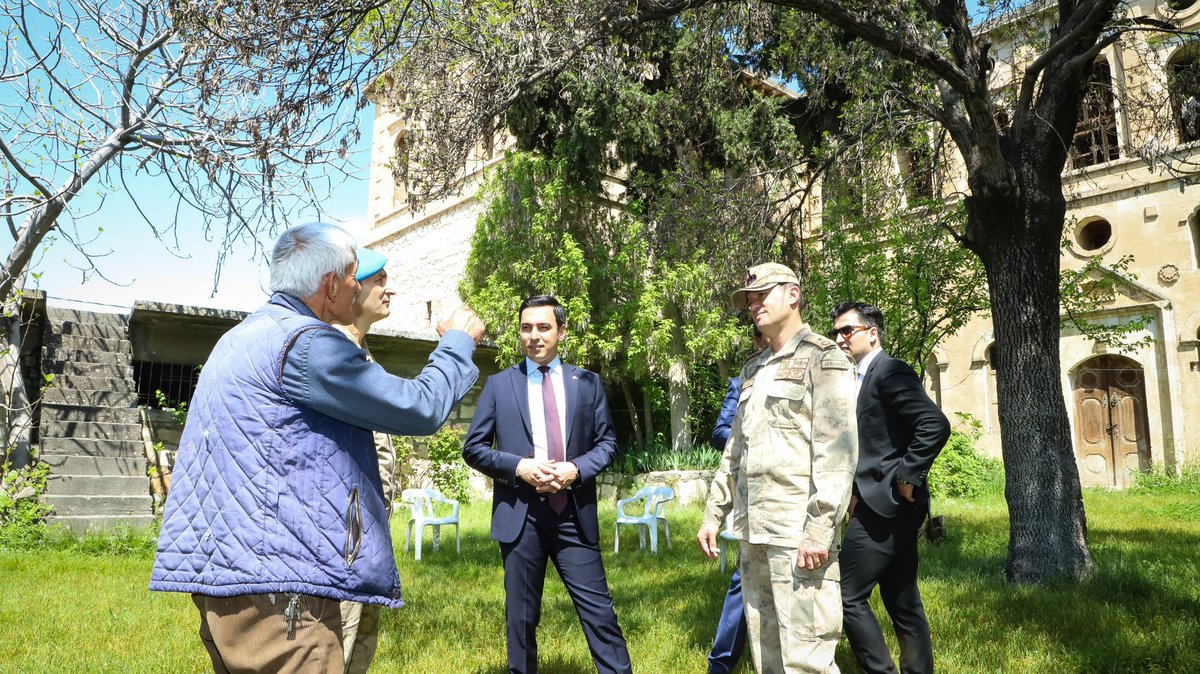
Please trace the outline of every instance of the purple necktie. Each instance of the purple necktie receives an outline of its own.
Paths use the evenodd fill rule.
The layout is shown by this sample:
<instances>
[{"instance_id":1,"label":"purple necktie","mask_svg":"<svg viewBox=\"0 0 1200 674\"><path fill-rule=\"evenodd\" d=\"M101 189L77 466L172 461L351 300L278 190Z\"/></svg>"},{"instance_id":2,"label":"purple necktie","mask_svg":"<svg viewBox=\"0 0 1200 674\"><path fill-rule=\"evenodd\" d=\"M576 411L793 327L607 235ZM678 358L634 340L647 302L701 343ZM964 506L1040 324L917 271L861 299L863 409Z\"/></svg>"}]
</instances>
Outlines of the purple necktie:
<instances>
[{"instance_id":1,"label":"purple necktie","mask_svg":"<svg viewBox=\"0 0 1200 674\"><path fill-rule=\"evenodd\" d=\"M543 375L542 391L547 443L547 450L548 458L552 461L565 461L564 438L561 427L553 384L549 373L550 367L542 364L538 369ZM567 503L567 496L564 490L549 495L549 504L554 511L561 514L565 510Z\"/></svg>"}]
</instances>

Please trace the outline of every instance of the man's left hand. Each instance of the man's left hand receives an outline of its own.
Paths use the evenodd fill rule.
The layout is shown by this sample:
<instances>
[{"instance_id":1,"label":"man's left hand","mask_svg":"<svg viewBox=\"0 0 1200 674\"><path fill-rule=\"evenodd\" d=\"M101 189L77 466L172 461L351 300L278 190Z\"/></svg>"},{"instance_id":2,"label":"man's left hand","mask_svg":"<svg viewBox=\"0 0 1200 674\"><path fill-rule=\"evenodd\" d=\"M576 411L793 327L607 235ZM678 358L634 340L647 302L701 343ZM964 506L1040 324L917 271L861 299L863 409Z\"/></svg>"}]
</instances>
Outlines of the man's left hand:
<instances>
[{"instance_id":1,"label":"man's left hand","mask_svg":"<svg viewBox=\"0 0 1200 674\"><path fill-rule=\"evenodd\" d=\"M810 570L814 570L825 564L829 556L829 552L827 548L819 548L802 542L798 549L796 560L797 567Z\"/></svg>"},{"instance_id":2,"label":"man's left hand","mask_svg":"<svg viewBox=\"0 0 1200 674\"><path fill-rule=\"evenodd\" d=\"M549 463L549 470L553 472L555 477L551 485L547 488L539 488L538 491L542 493L556 493L565 489L578 479L579 473L577 466L573 462L567 461L559 461Z\"/></svg>"},{"instance_id":3,"label":"man's left hand","mask_svg":"<svg viewBox=\"0 0 1200 674\"><path fill-rule=\"evenodd\" d=\"M914 486L910 483L905 482L897 484L897 493L903 498L909 502L915 502L914 491Z\"/></svg>"}]
</instances>

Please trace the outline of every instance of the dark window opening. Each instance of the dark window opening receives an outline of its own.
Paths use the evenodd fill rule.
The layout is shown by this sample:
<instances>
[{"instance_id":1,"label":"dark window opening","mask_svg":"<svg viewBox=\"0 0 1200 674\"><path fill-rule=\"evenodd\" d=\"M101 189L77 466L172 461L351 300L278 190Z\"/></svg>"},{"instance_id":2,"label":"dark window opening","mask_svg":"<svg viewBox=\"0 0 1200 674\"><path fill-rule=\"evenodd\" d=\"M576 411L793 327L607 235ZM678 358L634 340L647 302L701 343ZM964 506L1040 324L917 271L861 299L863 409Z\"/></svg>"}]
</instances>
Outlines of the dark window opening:
<instances>
[{"instance_id":1,"label":"dark window opening","mask_svg":"<svg viewBox=\"0 0 1200 674\"><path fill-rule=\"evenodd\" d=\"M1170 10L1179 11L1189 8L1195 4L1197 0L1168 0L1167 4Z\"/></svg>"},{"instance_id":2,"label":"dark window opening","mask_svg":"<svg viewBox=\"0 0 1200 674\"><path fill-rule=\"evenodd\" d=\"M1193 52L1172 62L1168 69L1168 87L1171 98L1171 103L1180 142L1186 143L1200 139L1200 54Z\"/></svg>"},{"instance_id":3,"label":"dark window opening","mask_svg":"<svg viewBox=\"0 0 1200 674\"><path fill-rule=\"evenodd\" d=\"M1077 230L1076 240L1081 249L1087 251L1095 251L1107 245L1112 237L1112 228L1109 222L1101 219L1088 222Z\"/></svg>"},{"instance_id":4,"label":"dark window opening","mask_svg":"<svg viewBox=\"0 0 1200 674\"><path fill-rule=\"evenodd\" d=\"M1194 212L1188 217L1188 222L1193 258L1193 268L1200 271L1200 209L1198 212Z\"/></svg>"},{"instance_id":5,"label":"dark window opening","mask_svg":"<svg viewBox=\"0 0 1200 674\"><path fill-rule=\"evenodd\" d=\"M1101 59L1095 62L1081 103L1078 123L1071 147L1071 167L1078 168L1094 165L1119 158L1118 134L1110 68L1106 60Z\"/></svg>"},{"instance_id":6,"label":"dark window opening","mask_svg":"<svg viewBox=\"0 0 1200 674\"><path fill-rule=\"evenodd\" d=\"M905 172L906 185L909 197L914 200L929 200L935 197L934 185L935 181L935 173L933 153L927 146L918 145L909 148L906 153L907 166Z\"/></svg>"},{"instance_id":7,"label":"dark window opening","mask_svg":"<svg viewBox=\"0 0 1200 674\"><path fill-rule=\"evenodd\" d=\"M163 406L177 408L180 403L190 403L199 377L200 367L196 365L147 361L134 361L134 378L136 383L139 405L157 408ZM157 394L161 390L166 402L161 403Z\"/></svg>"}]
</instances>

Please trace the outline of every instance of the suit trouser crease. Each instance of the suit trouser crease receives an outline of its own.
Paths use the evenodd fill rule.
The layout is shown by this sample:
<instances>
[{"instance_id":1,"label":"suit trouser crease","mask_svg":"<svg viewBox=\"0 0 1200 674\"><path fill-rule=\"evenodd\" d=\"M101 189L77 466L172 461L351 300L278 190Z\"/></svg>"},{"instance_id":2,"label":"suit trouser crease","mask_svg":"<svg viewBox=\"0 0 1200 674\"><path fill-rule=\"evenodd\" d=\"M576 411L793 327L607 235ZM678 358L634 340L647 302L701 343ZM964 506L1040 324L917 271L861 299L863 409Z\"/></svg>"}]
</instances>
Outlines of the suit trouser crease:
<instances>
[{"instance_id":1,"label":"suit trouser crease","mask_svg":"<svg viewBox=\"0 0 1200 674\"><path fill-rule=\"evenodd\" d=\"M506 607L509 667L511 672L525 674L537 672L536 628L540 622L547 559L553 562L574 605L595 665L601 674L629 674L632 670L625 640L619 626L605 576L599 545L585 542L581 537L575 508L570 504L562 514L554 513L545 499L538 499L530 504L525 525L515 542L499 544L505 571Z\"/></svg>"},{"instance_id":2,"label":"suit trouser crease","mask_svg":"<svg viewBox=\"0 0 1200 674\"><path fill-rule=\"evenodd\" d=\"M814 570L798 569L795 564L796 548L742 542L739 560L749 642L755 669L759 674L839 673L834 657L842 626L841 595L838 564L835 556L824 566Z\"/></svg>"},{"instance_id":3,"label":"suit trouser crease","mask_svg":"<svg viewBox=\"0 0 1200 674\"><path fill-rule=\"evenodd\" d=\"M747 633L740 570L735 568L724 602L712 648L708 657L710 674L727 674L735 668L742 655L746 642Z\"/></svg>"},{"instance_id":4,"label":"suit trouser crease","mask_svg":"<svg viewBox=\"0 0 1200 674\"><path fill-rule=\"evenodd\" d=\"M931 636L918 585L918 531L925 513L923 507L902 505L895 518L883 518L861 502L847 530L841 553L843 602L847 637L860 667L869 674L892 674L897 671L887 647L880 625L869 604L870 597L877 584L884 605L892 621L900 648L900 671L904 674L929 674L933 672L933 657Z\"/></svg>"}]
</instances>

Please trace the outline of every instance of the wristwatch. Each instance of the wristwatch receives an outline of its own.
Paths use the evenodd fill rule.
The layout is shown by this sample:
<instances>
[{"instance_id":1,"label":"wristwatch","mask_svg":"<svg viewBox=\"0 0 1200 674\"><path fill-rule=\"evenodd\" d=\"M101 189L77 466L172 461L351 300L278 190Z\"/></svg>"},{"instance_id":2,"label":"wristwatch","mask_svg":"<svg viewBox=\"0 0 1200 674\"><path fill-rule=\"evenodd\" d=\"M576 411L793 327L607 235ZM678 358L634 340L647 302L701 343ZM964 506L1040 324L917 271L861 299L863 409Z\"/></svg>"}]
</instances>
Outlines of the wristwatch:
<instances>
[{"instance_id":1,"label":"wristwatch","mask_svg":"<svg viewBox=\"0 0 1200 674\"><path fill-rule=\"evenodd\" d=\"M903 478L899 476L895 478L895 482L897 486L903 486L910 485L912 484Z\"/></svg>"}]
</instances>

